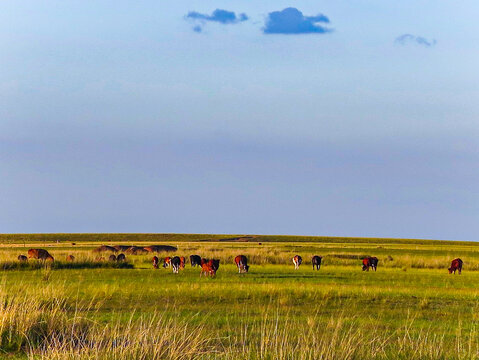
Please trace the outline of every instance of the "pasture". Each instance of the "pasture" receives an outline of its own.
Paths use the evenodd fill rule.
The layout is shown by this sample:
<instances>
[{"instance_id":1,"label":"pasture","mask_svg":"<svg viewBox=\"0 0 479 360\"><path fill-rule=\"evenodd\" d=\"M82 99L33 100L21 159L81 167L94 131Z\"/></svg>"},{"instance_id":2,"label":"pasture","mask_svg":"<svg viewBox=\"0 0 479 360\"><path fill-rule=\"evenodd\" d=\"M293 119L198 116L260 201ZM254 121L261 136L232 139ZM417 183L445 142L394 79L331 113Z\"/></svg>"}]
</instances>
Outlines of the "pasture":
<instances>
[{"instance_id":1,"label":"pasture","mask_svg":"<svg viewBox=\"0 0 479 360\"><path fill-rule=\"evenodd\" d=\"M479 244L405 239L382 239L264 236L251 237L216 235L148 234L60 234L56 235L0 235L0 357L11 359L313 359L474 359L479 357ZM188 257L193 254L220 259L220 267L215 278L199 277L200 268L191 268L189 264L176 275L169 269L153 269L150 255L127 255L127 263L96 262L98 255L91 250L102 244L111 245L124 244L145 246L155 244L178 246L177 255ZM50 266L34 260L21 264L16 259L19 254L26 254L29 248L45 248L56 258ZM374 255L380 259L377 272L361 270L361 258ZM233 260L237 254L246 255L251 268L248 274L239 274ZM462 275L449 275L447 269L451 260L459 256L465 262ZM320 271L312 270L311 258L314 254L324 256ZM303 256L303 264L295 271L290 258L297 254ZM75 262L65 262L69 254L75 255Z\"/></svg>"}]
</instances>

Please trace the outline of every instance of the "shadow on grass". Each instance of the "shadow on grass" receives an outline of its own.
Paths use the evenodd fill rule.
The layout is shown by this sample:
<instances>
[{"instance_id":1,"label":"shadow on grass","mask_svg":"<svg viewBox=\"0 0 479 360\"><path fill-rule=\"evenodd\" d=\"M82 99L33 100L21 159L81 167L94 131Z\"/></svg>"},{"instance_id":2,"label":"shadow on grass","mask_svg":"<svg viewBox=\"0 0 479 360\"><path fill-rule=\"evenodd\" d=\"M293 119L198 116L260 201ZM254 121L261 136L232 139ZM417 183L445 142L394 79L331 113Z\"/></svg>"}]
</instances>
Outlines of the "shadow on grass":
<instances>
[{"instance_id":1,"label":"shadow on grass","mask_svg":"<svg viewBox=\"0 0 479 360\"><path fill-rule=\"evenodd\" d=\"M31 260L27 262L11 261L0 262L0 270L36 270L45 268L56 269L95 269L99 268L112 269L133 269L134 265L130 263L126 262L103 262L87 261L65 262L56 261L52 263L36 260Z\"/></svg>"}]
</instances>

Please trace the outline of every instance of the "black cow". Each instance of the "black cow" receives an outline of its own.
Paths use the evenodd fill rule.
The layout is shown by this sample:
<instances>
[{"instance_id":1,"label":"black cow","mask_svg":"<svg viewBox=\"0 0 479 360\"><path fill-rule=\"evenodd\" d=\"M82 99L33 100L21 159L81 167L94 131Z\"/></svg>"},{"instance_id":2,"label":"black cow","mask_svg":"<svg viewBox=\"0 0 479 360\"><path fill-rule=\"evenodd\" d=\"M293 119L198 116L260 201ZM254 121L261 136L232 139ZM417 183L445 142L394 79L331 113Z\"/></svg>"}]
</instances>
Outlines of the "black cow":
<instances>
[{"instance_id":1,"label":"black cow","mask_svg":"<svg viewBox=\"0 0 479 360\"><path fill-rule=\"evenodd\" d=\"M369 271L370 266L375 272L377 270L378 260L378 258L376 257L367 257L362 260L363 265L362 270L365 271Z\"/></svg>"},{"instance_id":2,"label":"black cow","mask_svg":"<svg viewBox=\"0 0 479 360\"><path fill-rule=\"evenodd\" d=\"M171 259L171 264L173 272L173 273L177 273L179 272L180 264L181 266L181 261L180 257L176 256Z\"/></svg>"},{"instance_id":3,"label":"black cow","mask_svg":"<svg viewBox=\"0 0 479 360\"><path fill-rule=\"evenodd\" d=\"M313 270L319 270L321 265L322 257L316 255L312 257L312 262Z\"/></svg>"},{"instance_id":4,"label":"black cow","mask_svg":"<svg viewBox=\"0 0 479 360\"><path fill-rule=\"evenodd\" d=\"M198 255L191 255L190 258L190 263L192 267L201 266L201 257Z\"/></svg>"},{"instance_id":5,"label":"black cow","mask_svg":"<svg viewBox=\"0 0 479 360\"><path fill-rule=\"evenodd\" d=\"M117 258L117 262L121 262L126 261L126 256L122 253L118 255Z\"/></svg>"}]
</instances>

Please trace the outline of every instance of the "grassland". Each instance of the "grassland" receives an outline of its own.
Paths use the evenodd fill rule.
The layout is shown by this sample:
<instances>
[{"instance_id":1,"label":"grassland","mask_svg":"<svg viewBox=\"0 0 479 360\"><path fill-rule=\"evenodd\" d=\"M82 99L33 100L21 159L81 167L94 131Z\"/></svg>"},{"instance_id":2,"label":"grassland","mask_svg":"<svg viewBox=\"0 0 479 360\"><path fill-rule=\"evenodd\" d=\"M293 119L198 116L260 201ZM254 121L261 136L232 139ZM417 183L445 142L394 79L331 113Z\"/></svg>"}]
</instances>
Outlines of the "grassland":
<instances>
[{"instance_id":1,"label":"grassland","mask_svg":"<svg viewBox=\"0 0 479 360\"><path fill-rule=\"evenodd\" d=\"M0 297L0 357L26 359L373 359L479 359L479 285L479 243L398 239L379 239L259 236L246 238L240 235L126 234L44 234L38 235L0 235ZM92 250L100 244L125 244L146 245L159 243L178 246L178 255L198 254L222 260L216 278L200 278L198 269L188 266L177 275L166 269L152 269L150 255L128 256L128 266L98 265ZM4 266L16 263L16 257L31 247L47 248L57 260L51 268L31 263L19 266ZM360 257L372 254L380 259L377 272L361 272ZM238 274L233 262L234 256L241 253L248 257L252 266L248 274ZM457 256L464 260L464 274L454 276L447 273L449 262ZM310 257L316 254L324 256L321 271L312 271ZM296 254L302 255L305 261L299 270L294 271L290 258ZM68 253L76 256L74 264L64 261Z\"/></svg>"}]
</instances>

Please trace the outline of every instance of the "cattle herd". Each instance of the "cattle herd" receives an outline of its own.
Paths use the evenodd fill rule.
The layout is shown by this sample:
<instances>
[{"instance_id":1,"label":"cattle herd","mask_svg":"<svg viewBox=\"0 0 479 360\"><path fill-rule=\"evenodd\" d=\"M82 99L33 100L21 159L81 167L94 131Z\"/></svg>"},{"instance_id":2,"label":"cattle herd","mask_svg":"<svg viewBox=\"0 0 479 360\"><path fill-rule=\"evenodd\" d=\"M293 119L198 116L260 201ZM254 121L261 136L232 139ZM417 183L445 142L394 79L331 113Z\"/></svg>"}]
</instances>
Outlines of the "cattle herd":
<instances>
[{"instance_id":1,"label":"cattle herd","mask_svg":"<svg viewBox=\"0 0 479 360\"><path fill-rule=\"evenodd\" d=\"M191 267L200 267L200 276L215 276L220 264L220 259L207 259L197 255L189 256ZM115 247L103 246L93 251L97 252L104 251L112 251L114 252L130 250L129 254L140 254L145 252L176 251L176 247L157 245L143 248L134 246L128 246L124 248L120 246ZM42 261L53 262L54 258L47 250L41 249L29 249L27 255L19 255L17 259L21 262L25 262L29 259L37 259ZM163 260L163 268L171 268L176 275L180 270L185 268L186 260L183 256L175 256L173 257L165 257ZM242 255L237 255L234 260L239 273L247 273L250 267L246 256ZM365 257L362 261L362 271L369 271L370 268L376 272L377 266L379 261L377 257ZM462 273L463 261L459 258L452 260L451 265L448 269L449 273ZM313 270L319 270L321 266L322 256L314 255L311 260ZM107 260L119 262L126 261L126 257L122 252L119 255L111 254ZM303 261L301 255L295 255L292 260L295 269L298 270ZM153 269L158 269L160 260L157 255L152 258ZM74 255L68 255L66 261L71 262L75 261ZM105 257L97 257L96 261L103 261Z\"/></svg>"}]
</instances>

